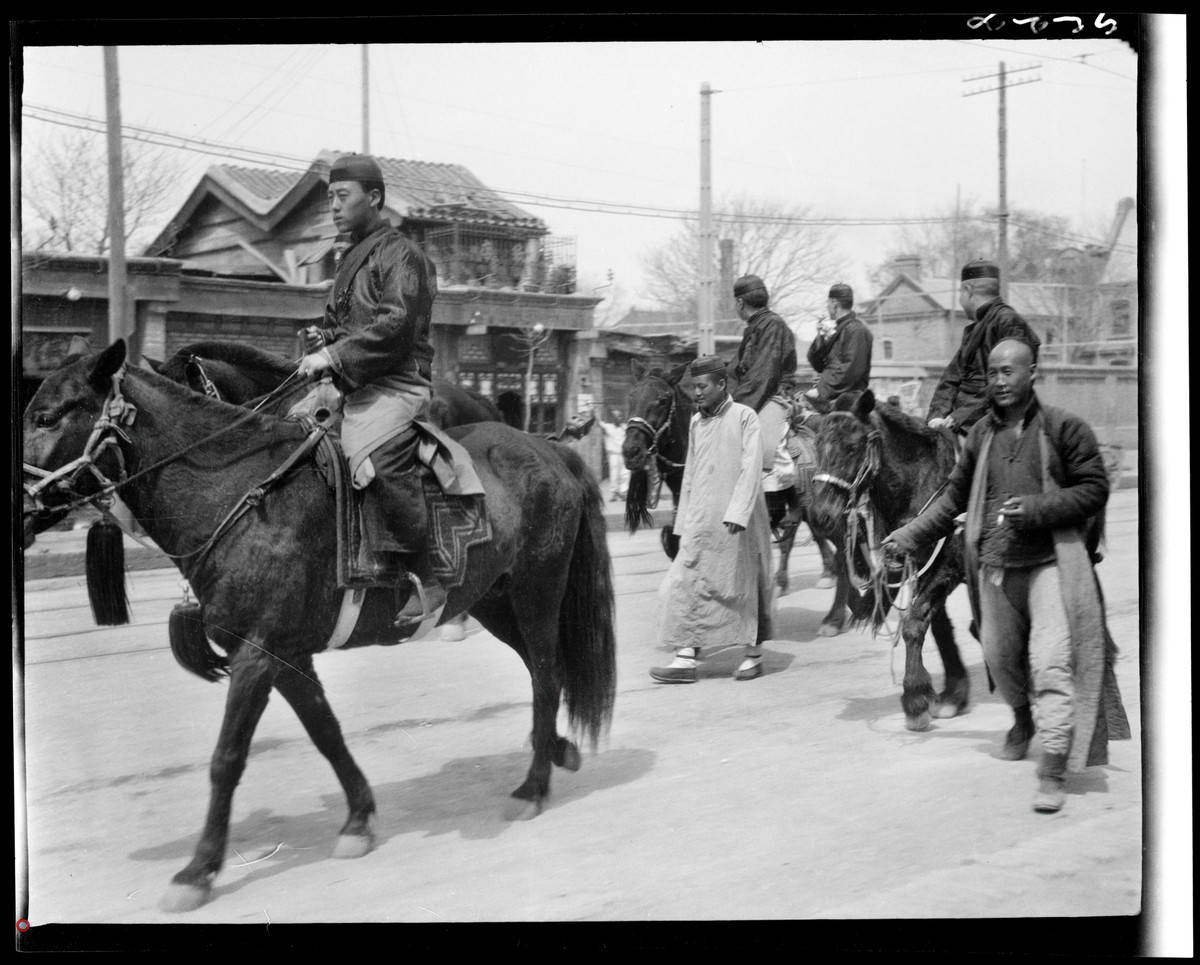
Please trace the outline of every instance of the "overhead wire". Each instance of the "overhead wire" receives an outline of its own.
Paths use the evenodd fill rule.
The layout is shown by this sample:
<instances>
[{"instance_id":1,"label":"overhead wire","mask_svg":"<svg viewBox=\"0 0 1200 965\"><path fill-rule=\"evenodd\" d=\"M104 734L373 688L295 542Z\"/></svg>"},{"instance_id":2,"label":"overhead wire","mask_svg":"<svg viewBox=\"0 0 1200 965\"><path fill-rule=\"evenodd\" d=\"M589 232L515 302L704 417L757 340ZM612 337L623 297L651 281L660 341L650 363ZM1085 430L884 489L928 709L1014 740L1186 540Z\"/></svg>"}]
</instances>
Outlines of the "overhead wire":
<instances>
[{"instance_id":1,"label":"overhead wire","mask_svg":"<svg viewBox=\"0 0 1200 965\"><path fill-rule=\"evenodd\" d=\"M124 124L121 136L137 141L297 171L307 171L312 165L312 159L278 152L242 147L136 125ZM563 197L519 190L487 187L483 189L489 194L535 206L639 217L653 217L677 220L692 220L697 216L694 210L621 202L611 202L571 197ZM936 224L977 221L991 224L996 219L976 216L955 218L946 216L873 218L863 217L822 217L783 215L752 215L717 211L712 215L719 220L735 219L757 223L778 225L869 226ZM22 109L23 115L40 121L97 132L104 131L105 120L88 115L26 103ZM1010 224L1077 242L1103 244L1099 239L1057 231L1036 224L1010 220ZM450 187L442 180L410 175L405 180L415 185L425 185L447 194ZM471 200L471 189L467 186L460 197L464 200Z\"/></svg>"}]
</instances>

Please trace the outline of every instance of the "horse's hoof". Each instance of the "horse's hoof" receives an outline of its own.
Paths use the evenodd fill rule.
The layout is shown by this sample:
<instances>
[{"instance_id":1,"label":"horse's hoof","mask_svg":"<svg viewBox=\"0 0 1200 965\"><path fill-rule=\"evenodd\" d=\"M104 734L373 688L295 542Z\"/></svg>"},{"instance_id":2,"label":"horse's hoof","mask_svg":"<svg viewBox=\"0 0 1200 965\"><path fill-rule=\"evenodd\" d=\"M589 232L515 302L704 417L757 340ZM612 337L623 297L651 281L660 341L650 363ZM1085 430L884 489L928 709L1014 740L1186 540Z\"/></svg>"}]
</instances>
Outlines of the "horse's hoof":
<instances>
[{"instance_id":1,"label":"horse's hoof","mask_svg":"<svg viewBox=\"0 0 1200 965\"><path fill-rule=\"evenodd\" d=\"M836 587L836 581L832 576L823 575L818 580L815 585L817 589L826 589Z\"/></svg>"},{"instance_id":2,"label":"horse's hoof","mask_svg":"<svg viewBox=\"0 0 1200 965\"><path fill-rule=\"evenodd\" d=\"M373 847L373 836L369 835L342 835L338 837L333 853L334 858L345 859L361 858L370 852Z\"/></svg>"},{"instance_id":3,"label":"horse's hoof","mask_svg":"<svg viewBox=\"0 0 1200 965\"><path fill-rule=\"evenodd\" d=\"M544 799L539 798L533 799L518 798L514 796L509 798L505 805L502 813L504 820L511 822L531 820L542 813L544 806Z\"/></svg>"},{"instance_id":4,"label":"horse's hoof","mask_svg":"<svg viewBox=\"0 0 1200 965\"><path fill-rule=\"evenodd\" d=\"M162 910L169 913L183 913L193 911L206 903L210 895L211 886L207 884L200 885L172 883L169 887L160 904Z\"/></svg>"},{"instance_id":5,"label":"horse's hoof","mask_svg":"<svg viewBox=\"0 0 1200 965\"><path fill-rule=\"evenodd\" d=\"M824 637L831 637L839 635L842 631L842 627L838 624L834 623L822 623L818 629L818 635Z\"/></svg>"},{"instance_id":6,"label":"horse's hoof","mask_svg":"<svg viewBox=\"0 0 1200 965\"><path fill-rule=\"evenodd\" d=\"M554 762L560 767L572 772L580 770L582 763L581 755L576 745L572 742L568 741L564 741L561 750L561 758Z\"/></svg>"},{"instance_id":7,"label":"horse's hoof","mask_svg":"<svg viewBox=\"0 0 1200 965\"><path fill-rule=\"evenodd\" d=\"M905 721L907 729L913 731L920 732L928 730L931 725L932 718L929 712L924 712L916 717L906 717Z\"/></svg>"}]
</instances>

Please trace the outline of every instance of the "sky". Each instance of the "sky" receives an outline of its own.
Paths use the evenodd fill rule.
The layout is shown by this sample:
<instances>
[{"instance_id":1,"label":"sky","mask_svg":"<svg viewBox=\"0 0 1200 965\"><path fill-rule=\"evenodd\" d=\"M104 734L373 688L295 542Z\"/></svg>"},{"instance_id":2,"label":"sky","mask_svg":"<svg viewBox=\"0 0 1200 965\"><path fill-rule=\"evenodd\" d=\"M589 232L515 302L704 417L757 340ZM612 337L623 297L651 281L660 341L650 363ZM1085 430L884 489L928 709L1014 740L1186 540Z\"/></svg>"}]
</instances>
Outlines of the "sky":
<instances>
[{"instance_id":1,"label":"sky","mask_svg":"<svg viewBox=\"0 0 1200 965\"><path fill-rule=\"evenodd\" d=\"M828 236L848 267L844 280L869 297L867 274L894 252L901 226L860 223L944 215L957 204L995 205L999 171L997 76L1002 61L1010 75L1007 96L1008 207L1062 215L1077 238L1102 242L1121 198L1137 196L1137 54L1090 23L1082 39L1026 39L1031 29L1007 24L999 39L734 41L369 44L369 150L388 157L459 164L576 243L581 290L605 297L598 312L602 325L633 306L655 307L647 298L643 266L647 253L682 229L682 217L699 209L701 84L710 84L713 208L737 196L808 207L811 216L838 221ZM212 163L297 167L323 149L363 150L361 43L117 47L122 124L264 153L261 161L169 148L185 167L164 224ZM24 50L23 140L27 150L70 129L63 111L103 119L105 110L102 48L95 46L37 46Z\"/></svg>"}]
</instances>

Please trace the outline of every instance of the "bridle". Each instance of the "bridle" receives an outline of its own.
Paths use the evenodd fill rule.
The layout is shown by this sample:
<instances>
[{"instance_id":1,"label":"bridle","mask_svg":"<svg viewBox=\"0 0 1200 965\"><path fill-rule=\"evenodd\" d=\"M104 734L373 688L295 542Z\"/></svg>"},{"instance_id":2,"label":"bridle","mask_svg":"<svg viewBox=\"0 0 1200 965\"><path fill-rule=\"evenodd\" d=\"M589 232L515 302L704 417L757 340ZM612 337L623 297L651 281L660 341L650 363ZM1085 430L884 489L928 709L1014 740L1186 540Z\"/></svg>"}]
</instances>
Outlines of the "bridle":
<instances>
[{"instance_id":1,"label":"bridle","mask_svg":"<svg viewBox=\"0 0 1200 965\"><path fill-rule=\"evenodd\" d=\"M98 501L101 506L111 504L113 492L128 480L125 470L124 458L118 439L130 442L130 437L124 428L133 424L137 413L137 407L124 398L120 387L126 371L124 362L111 377L112 386L80 456L56 470L48 471L24 462L22 470L24 476L38 477L41 481L23 484L23 490L35 507L35 512L60 511L62 507L46 507L42 499L43 493L52 489L61 490L74 501L67 506L68 510L88 502ZM92 495L82 495L75 488L78 477L85 472L89 473L99 482L100 492ZM98 465L98 458L111 449L117 459L117 482L110 479Z\"/></svg>"},{"instance_id":2,"label":"bridle","mask_svg":"<svg viewBox=\"0 0 1200 965\"><path fill-rule=\"evenodd\" d=\"M903 567L903 578L897 583L888 582L886 575L887 567L878 532L878 516L871 497L871 490L880 469L882 456L882 432L874 424L867 431L866 454L852 482L828 473L815 473L813 483L824 483L842 489L847 493L845 553L849 574L860 593L875 586L875 607L881 606L883 590L899 590L906 585L915 588L915 581L929 569L940 553L945 541L944 537L939 540L929 558L918 570L912 560L906 560ZM867 564L868 572L862 575L857 568L860 533L866 533L866 550L863 561ZM928 507L945 486L945 481L929 498L918 515ZM835 412L828 415L855 418L851 413ZM902 610L907 606L897 605L895 609Z\"/></svg>"},{"instance_id":3,"label":"bridle","mask_svg":"<svg viewBox=\"0 0 1200 965\"><path fill-rule=\"evenodd\" d=\"M117 490L143 475L176 461L192 450L232 430L258 414L256 410L250 410L229 424L144 468L131 475L126 473L124 456L117 438L133 444L125 428L132 425L138 409L124 397L121 386L126 374L126 366L123 362L110 378L112 386L80 456L52 472L23 462L23 476L39 477L37 483L23 483L23 491L33 504L33 513L62 512L90 503L96 505L105 515L109 513ZM181 555L164 554L175 560L205 554L239 517L261 501L268 488L276 483L319 443L328 426L306 417L300 420L308 431L304 440L272 474L244 495L199 548ZM78 476L86 471L95 477L101 487L97 493L83 494L74 489ZM115 452L118 468L116 480L111 479L97 464L98 458L110 449ZM60 490L68 499L67 504L46 507L41 496L49 490ZM292 382L293 374L266 398L274 397Z\"/></svg>"},{"instance_id":4,"label":"bridle","mask_svg":"<svg viewBox=\"0 0 1200 965\"><path fill-rule=\"evenodd\" d=\"M666 382L670 390L670 400L667 414L661 426L656 428L647 420L637 416L627 419L626 430L636 429L645 434L649 443L646 450L646 454L655 458L659 468L663 470L682 469L685 464L672 461L663 456L659 450L660 441L670 432L675 414L677 399L677 393L675 387Z\"/></svg>"}]
</instances>

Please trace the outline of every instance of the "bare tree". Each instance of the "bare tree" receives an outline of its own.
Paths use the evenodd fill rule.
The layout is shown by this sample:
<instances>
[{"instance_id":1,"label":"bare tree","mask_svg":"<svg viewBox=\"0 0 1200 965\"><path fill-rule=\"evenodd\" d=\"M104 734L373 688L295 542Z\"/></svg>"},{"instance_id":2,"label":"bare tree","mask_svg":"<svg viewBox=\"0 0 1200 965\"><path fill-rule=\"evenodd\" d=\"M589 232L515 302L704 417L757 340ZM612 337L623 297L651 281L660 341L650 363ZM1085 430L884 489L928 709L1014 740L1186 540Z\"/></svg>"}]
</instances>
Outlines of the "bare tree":
<instances>
[{"instance_id":1,"label":"bare tree","mask_svg":"<svg viewBox=\"0 0 1200 965\"><path fill-rule=\"evenodd\" d=\"M771 306L786 318L801 312L804 306L823 302L827 288L847 271L848 261L834 249L830 228L813 223L809 207L740 196L717 203L713 219L718 238L734 241L734 275L753 273L763 278L770 292ZM699 286L699 222L688 220L677 234L645 255L648 296L671 310L696 312Z\"/></svg>"},{"instance_id":2,"label":"bare tree","mask_svg":"<svg viewBox=\"0 0 1200 965\"><path fill-rule=\"evenodd\" d=\"M905 255L918 255L924 273L931 277L950 278L967 262L980 258L996 258L998 248L997 213L994 208L978 209L974 203L968 203L957 210L944 209L932 215L929 223L906 226L898 233L896 242L889 248L887 260L870 272L871 279L880 288L894 277L894 260ZM1010 281L1052 281L1062 249L1081 243L1070 233L1067 218L1026 210L1010 211L1008 236L1009 258L1008 276Z\"/></svg>"},{"instance_id":3,"label":"bare tree","mask_svg":"<svg viewBox=\"0 0 1200 965\"><path fill-rule=\"evenodd\" d=\"M75 131L24 146L22 171L22 245L28 250L50 249L101 255L107 254L110 243L107 206L108 190L106 145L103 138L91 132ZM122 152L127 249L137 252L161 226L158 221L177 192L183 168L170 154L136 141L125 141Z\"/></svg>"}]
</instances>

